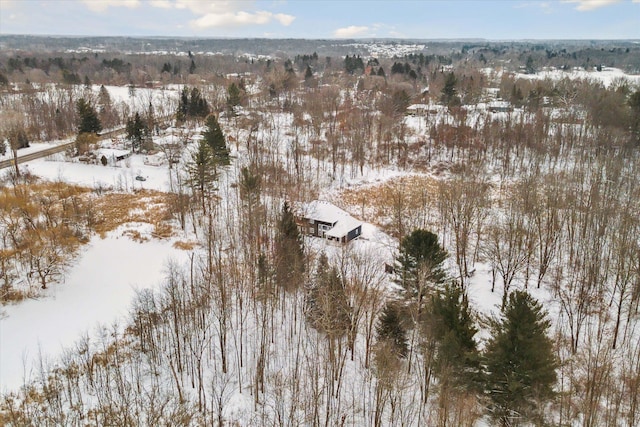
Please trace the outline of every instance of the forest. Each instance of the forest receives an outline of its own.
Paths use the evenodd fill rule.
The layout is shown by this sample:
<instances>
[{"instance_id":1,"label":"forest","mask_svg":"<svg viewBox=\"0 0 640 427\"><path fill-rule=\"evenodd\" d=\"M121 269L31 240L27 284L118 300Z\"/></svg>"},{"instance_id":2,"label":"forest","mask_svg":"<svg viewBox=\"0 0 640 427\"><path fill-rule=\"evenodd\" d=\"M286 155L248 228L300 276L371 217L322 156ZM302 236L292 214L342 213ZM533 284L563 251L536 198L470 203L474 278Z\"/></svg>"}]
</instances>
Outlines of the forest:
<instances>
[{"instance_id":1,"label":"forest","mask_svg":"<svg viewBox=\"0 0 640 427\"><path fill-rule=\"evenodd\" d=\"M92 239L122 237L139 241L173 239L189 261L168 260L157 288L140 290L126 305L129 314L80 337L55 358L43 357L18 389L0 388L0 425L340 426L637 426L640 422L640 138L640 45L623 42L469 42L343 43L326 51L324 41L305 41L276 52L267 43L246 54L244 41L229 42L238 50L208 56L188 44L179 53L91 49L92 40L82 40L86 53L72 45L37 48L3 35L0 60L0 160L15 159L0 181L0 310L10 310L61 287ZM361 237L344 245L305 235L298 206L314 200L328 200L365 223ZM107 185L38 174L47 163L86 168L88 174L131 169L130 178L163 177L157 190L124 180ZM64 153L24 164L15 161L25 149L54 141L71 145ZM111 147L126 150L127 158L117 159Z\"/></svg>"}]
</instances>

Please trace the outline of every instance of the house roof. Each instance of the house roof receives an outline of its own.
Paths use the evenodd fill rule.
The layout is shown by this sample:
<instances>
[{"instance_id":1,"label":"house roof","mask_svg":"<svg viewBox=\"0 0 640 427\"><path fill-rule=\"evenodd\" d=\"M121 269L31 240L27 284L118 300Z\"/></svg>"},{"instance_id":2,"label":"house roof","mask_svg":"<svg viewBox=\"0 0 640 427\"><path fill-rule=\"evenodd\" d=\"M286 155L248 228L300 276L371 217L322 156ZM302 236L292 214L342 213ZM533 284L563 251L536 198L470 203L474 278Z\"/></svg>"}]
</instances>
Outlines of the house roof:
<instances>
[{"instance_id":1,"label":"house roof","mask_svg":"<svg viewBox=\"0 0 640 427\"><path fill-rule=\"evenodd\" d=\"M333 226L330 230L326 231L326 235L333 237L340 238L347 235L349 232L362 225L362 222L354 218L345 211L329 202L325 201L316 200L299 206L300 215L307 219L332 224Z\"/></svg>"}]
</instances>

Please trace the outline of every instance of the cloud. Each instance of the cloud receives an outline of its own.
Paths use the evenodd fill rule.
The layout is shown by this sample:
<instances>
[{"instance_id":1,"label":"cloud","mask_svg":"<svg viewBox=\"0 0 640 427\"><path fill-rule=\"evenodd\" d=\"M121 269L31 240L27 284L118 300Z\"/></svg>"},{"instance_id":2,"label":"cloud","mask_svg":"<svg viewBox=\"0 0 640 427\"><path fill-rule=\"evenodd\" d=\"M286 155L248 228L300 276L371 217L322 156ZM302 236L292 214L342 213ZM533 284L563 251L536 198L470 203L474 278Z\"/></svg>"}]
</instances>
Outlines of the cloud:
<instances>
[{"instance_id":1,"label":"cloud","mask_svg":"<svg viewBox=\"0 0 640 427\"><path fill-rule=\"evenodd\" d=\"M360 36L369 31L369 26L350 26L348 27L340 28L334 31L334 37L341 38L349 38L353 37Z\"/></svg>"},{"instance_id":2,"label":"cloud","mask_svg":"<svg viewBox=\"0 0 640 427\"><path fill-rule=\"evenodd\" d=\"M259 10L254 12L255 1L247 1L221 0L217 1L189 0L149 0L149 4L154 7L166 9L171 8L188 10L199 17L189 22L191 26L200 29L216 27L233 27L253 25L264 25L275 21L284 26L288 26L295 20L295 16L279 13L275 13Z\"/></svg>"},{"instance_id":3,"label":"cloud","mask_svg":"<svg viewBox=\"0 0 640 427\"><path fill-rule=\"evenodd\" d=\"M564 3L576 3L577 5L575 9L579 11L589 11L597 9L602 7L609 6L616 3L619 3L620 0L563 0Z\"/></svg>"},{"instance_id":4,"label":"cloud","mask_svg":"<svg viewBox=\"0 0 640 427\"><path fill-rule=\"evenodd\" d=\"M120 7L135 8L140 5L140 0L81 0L89 9L95 12L102 12L111 7Z\"/></svg>"},{"instance_id":5,"label":"cloud","mask_svg":"<svg viewBox=\"0 0 640 427\"><path fill-rule=\"evenodd\" d=\"M209 1L197 0L175 0L175 7L179 9L187 9L197 15L220 14L238 12L249 9L253 9L255 2L253 1L218 0Z\"/></svg>"},{"instance_id":6,"label":"cloud","mask_svg":"<svg viewBox=\"0 0 640 427\"><path fill-rule=\"evenodd\" d=\"M12 8L16 6L17 2L16 0L0 0L0 6L4 9L8 9Z\"/></svg>"},{"instance_id":7,"label":"cloud","mask_svg":"<svg viewBox=\"0 0 640 427\"><path fill-rule=\"evenodd\" d=\"M264 25L276 21L285 26L289 25L295 20L294 16L283 14L276 14L266 11L258 11L253 13L242 11L237 12L217 13L209 13L195 20L191 21L192 26L201 29L215 27L232 27L252 25Z\"/></svg>"},{"instance_id":8,"label":"cloud","mask_svg":"<svg viewBox=\"0 0 640 427\"><path fill-rule=\"evenodd\" d=\"M170 9L174 7L174 5L171 1L167 0L150 0L149 3L152 7L160 8L165 9Z\"/></svg>"}]
</instances>

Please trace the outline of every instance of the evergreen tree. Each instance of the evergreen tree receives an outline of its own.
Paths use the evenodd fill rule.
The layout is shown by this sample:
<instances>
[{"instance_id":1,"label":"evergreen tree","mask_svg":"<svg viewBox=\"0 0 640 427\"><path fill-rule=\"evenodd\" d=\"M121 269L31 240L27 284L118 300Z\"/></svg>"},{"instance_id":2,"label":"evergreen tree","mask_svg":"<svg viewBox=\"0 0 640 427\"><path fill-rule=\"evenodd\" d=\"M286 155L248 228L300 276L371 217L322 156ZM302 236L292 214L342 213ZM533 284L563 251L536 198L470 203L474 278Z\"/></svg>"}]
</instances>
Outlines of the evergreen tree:
<instances>
[{"instance_id":1,"label":"evergreen tree","mask_svg":"<svg viewBox=\"0 0 640 427\"><path fill-rule=\"evenodd\" d=\"M141 118L137 111L134 116L128 119L126 126L126 134L127 138L131 141L134 153L139 151L145 138L147 138L149 131L146 125Z\"/></svg>"},{"instance_id":2,"label":"evergreen tree","mask_svg":"<svg viewBox=\"0 0 640 427\"><path fill-rule=\"evenodd\" d=\"M422 229L416 229L409 235L403 238L400 244L399 253L396 260L396 282L405 290L406 296L418 303L419 308L423 305L429 285L443 283L446 275L442 265L447 256L446 251L439 245L437 235Z\"/></svg>"},{"instance_id":3,"label":"evergreen tree","mask_svg":"<svg viewBox=\"0 0 640 427\"><path fill-rule=\"evenodd\" d=\"M377 324L376 329L377 341L390 349L392 353L402 358L407 356L408 348L407 331L404 325L400 310L397 304L393 303L387 303L383 309Z\"/></svg>"},{"instance_id":4,"label":"evergreen tree","mask_svg":"<svg viewBox=\"0 0 640 427\"><path fill-rule=\"evenodd\" d=\"M96 111L92 105L84 98L80 98L77 103L76 107L79 118L79 124L78 133L97 133L102 130L102 126L99 119Z\"/></svg>"},{"instance_id":5,"label":"evergreen tree","mask_svg":"<svg viewBox=\"0 0 640 427\"><path fill-rule=\"evenodd\" d=\"M377 75L381 77L385 77L386 79L386 75L384 71L383 67L380 67L378 70Z\"/></svg>"},{"instance_id":6,"label":"evergreen tree","mask_svg":"<svg viewBox=\"0 0 640 427\"><path fill-rule=\"evenodd\" d=\"M336 339L345 335L349 329L350 323L350 308L344 287L344 283L338 271L334 266L330 266L327 258L325 254L321 253L316 271L315 279L307 291L306 304L306 315L308 320L315 329L325 334L331 339Z\"/></svg>"},{"instance_id":7,"label":"evergreen tree","mask_svg":"<svg viewBox=\"0 0 640 427\"><path fill-rule=\"evenodd\" d=\"M408 93L404 90L400 90L394 92L392 96L393 110L395 115L400 116L404 115L407 109L411 102L411 98Z\"/></svg>"},{"instance_id":8,"label":"evergreen tree","mask_svg":"<svg viewBox=\"0 0 640 427\"><path fill-rule=\"evenodd\" d=\"M556 380L555 370L557 365L553 352L553 344L546 334L551 325L541 305L525 291L515 291L509 295L509 299L501 320L493 322L492 336L486 346L487 392L491 401L490 409L492 416L504 426L516 425L521 421L538 421L542 413L542 404L555 396L552 388Z\"/></svg>"},{"instance_id":9,"label":"evergreen tree","mask_svg":"<svg viewBox=\"0 0 640 427\"><path fill-rule=\"evenodd\" d=\"M191 89L190 94L188 109L188 116L191 118L203 118L207 116L210 112L209 107L207 101L203 97L199 89L195 87Z\"/></svg>"},{"instance_id":10,"label":"evergreen tree","mask_svg":"<svg viewBox=\"0 0 640 427\"><path fill-rule=\"evenodd\" d=\"M240 88L235 83L231 83L227 90L228 94L227 99L227 106L230 112L234 112L235 107L239 106L241 102L241 97Z\"/></svg>"},{"instance_id":11,"label":"evergreen tree","mask_svg":"<svg viewBox=\"0 0 640 427\"><path fill-rule=\"evenodd\" d=\"M187 181L194 191L194 193L200 195L201 205L204 213L206 210L206 201L214 189L212 184L216 181L217 177L216 161L210 146L203 140L199 140L196 151L192 152L190 161L186 165L186 170L188 177Z\"/></svg>"},{"instance_id":12,"label":"evergreen tree","mask_svg":"<svg viewBox=\"0 0 640 427\"><path fill-rule=\"evenodd\" d=\"M436 343L436 351L435 362L437 374L441 380L456 386L460 386L470 389L475 388L480 382L480 369L479 356L476 344L473 338L477 331L472 318L467 295L460 287L453 284L448 284L431 298L428 317L429 329Z\"/></svg>"},{"instance_id":13,"label":"evergreen tree","mask_svg":"<svg viewBox=\"0 0 640 427\"><path fill-rule=\"evenodd\" d=\"M308 64L306 67L305 74L304 76L305 80L311 79L313 77L313 73L310 66Z\"/></svg>"},{"instance_id":14,"label":"evergreen tree","mask_svg":"<svg viewBox=\"0 0 640 427\"><path fill-rule=\"evenodd\" d=\"M196 69L196 66L194 61L192 58L189 69L189 74L194 74Z\"/></svg>"},{"instance_id":15,"label":"evergreen tree","mask_svg":"<svg viewBox=\"0 0 640 427\"><path fill-rule=\"evenodd\" d=\"M364 72L364 65L363 61L360 56L355 56L351 57L347 54L344 61L345 71L350 74L353 74L360 69L360 73Z\"/></svg>"},{"instance_id":16,"label":"evergreen tree","mask_svg":"<svg viewBox=\"0 0 640 427\"><path fill-rule=\"evenodd\" d=\"M405 69L402 63L400 63L394 62L394 63L391 68L391 74L403 74L405 71Z\"/></svg>"},{"instance_id":17,"label":"evergreen tree","mask_svg":"<svg viewBox=\"0 0 640 427\"><path fill-rule=\"evenodd\" d=\"M525 68L526 74L535 74L536 70L535 70L533 58L530 56L528 56L526 62Z\"/></svg>"},{"instance_id":18,"label":"evergreen tree","mask_svg":"<svg viewBox=\"0 0 640 427\"><path fill-rule=\"evenodd\" d=\"M211 148L214 159L217 165L226 166L230 164L229 157L229 151L226 145L226 140L221 128L215 115L211 113L206 119L205 124L206 128L203 133L203 138L209 146Z\"/></svg>"},{"instance_id":19,"label":"evergreen tree","mask_svg":"<svg viewBox=\"0 0 640 427\"><path fill-rule=\"evenodd\" d=\"M104 108L111 107L112 103L110 95L108 91L105 87L104 85L101 85L98 96L98 100L100 105Z\"/></svg>"},{"instance_id":20,"label":"evergreen tree","mask_svg":"<svg viewBox=\"0 0 640 427\"><path fill-rule=\"evenodd\" d=\"M302 275L304 271L304 258L303 242L289 204L285 202L282 209L281 217L278 224L275 246L275 256L276 278L278 284L285 289L290 290L297 288L302 280Z\"/></svg>"},{"instance_id":21,"label":"evergreen tree","mask_svg":"<svg viewBox=\"0 0 640 427\"><path fill-rule=\"evenodd\" d=\"M446 105L451 106L460 105L460 100L457 94L456 86L457 84L457 79L454 73L451 72L446 75L445 82L443 89L442 88L441 102Z\"/></svg>"},{"instance_id":22,"label":"evergreen tree","mask_svg":"<svg viewBox=\"0 0 640 427\"><path fill-rule=\"evenodd\" d=\"M161 73L171 73L172 69L172 67L170 63L168 62L166 63L164 63L162 69L161 68Z\"/></svg>"},{"instance_id":23,"label":"evergreen tree","mask_svg":"<svg viewBox=\"0 0 640 427\"><path fill-rule=\"evenodd\" d=\"M176 113L176 118L178 122L183 122L190 119L204 118L208 115L210 111L208 103L202 96L198 88L189 88L185 86L181 92Z\"/></svg>"}]
</instances>

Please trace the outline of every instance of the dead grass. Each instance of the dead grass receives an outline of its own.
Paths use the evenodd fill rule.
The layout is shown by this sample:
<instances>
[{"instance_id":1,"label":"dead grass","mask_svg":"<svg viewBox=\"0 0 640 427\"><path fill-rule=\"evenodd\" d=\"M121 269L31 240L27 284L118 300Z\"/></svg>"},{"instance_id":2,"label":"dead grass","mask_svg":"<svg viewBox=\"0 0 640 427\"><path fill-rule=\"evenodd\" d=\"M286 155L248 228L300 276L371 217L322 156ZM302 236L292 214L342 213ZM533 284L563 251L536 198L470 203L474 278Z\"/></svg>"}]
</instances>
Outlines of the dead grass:
<instances>
[{"instance_id":1,"label":"dead grass","mask_svg":"<svg viewBox=\"0 0 640 427\"><path fill-rule=\"evenodd\" d=\"M170 207L176 196L156 191L146 190L130 193L96 193L90 189L61 182L49 182L35 179L27 183L0 186L0 225L10 230L12 238L5 237L4 245L0 244L0 283L9 283L23 271L31 268L33 260L47 257L49 264L56 260L55 271L38 270L42 280L54 280L54 276L63 274L65 268L76 254L79 247L89 241L90 233L94 232L103 237L109 232L123 226L123 235L141 243L153 238L165 239L174 236ZM15 302L38 295L39 284L29 276L28 286L23 287L4 286L0 290L0 303ZM151 225L151 236L138 229L140 223ZM138 224L126 227L130 223ZM19 242L14 247L13 242Z\"/></svg>"},{"instance_id":2,"label":"dead grass","mask_svg":"<svg viewBox=\"0 0 640 427\"><path fill-rule=\"evenodd\" d=\"M144 190L134 193L108 193L95 200L96 220L95 231L102 236L124 224L132 222L153 224L157 236L165 238L172 236L172 226L166 222L172 217L169 211L170 195L161 192L149 190Z\"/></svg>"},{"instance_id":3,"label":"dead grass","mask_svg":"<svg viewBox=\"0 0 640 427\"><path fill-rule=\"evenodd\" d=\"M411 175L391 179L382 183L352 188L342 191L339 195L339 204L343 206L349 206L348 210L353 215L364 221L375 224L395 234L396 230L389 226L393 218L402 215L411 216L430 208L435 208L437 201L438 182L435 178L424 175Z\"/></svg>"}]
</instances>

